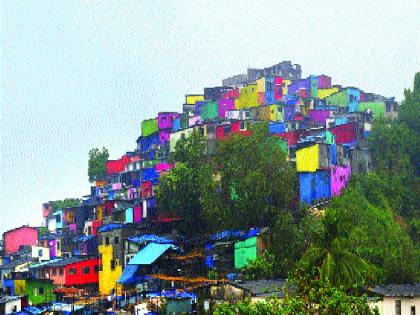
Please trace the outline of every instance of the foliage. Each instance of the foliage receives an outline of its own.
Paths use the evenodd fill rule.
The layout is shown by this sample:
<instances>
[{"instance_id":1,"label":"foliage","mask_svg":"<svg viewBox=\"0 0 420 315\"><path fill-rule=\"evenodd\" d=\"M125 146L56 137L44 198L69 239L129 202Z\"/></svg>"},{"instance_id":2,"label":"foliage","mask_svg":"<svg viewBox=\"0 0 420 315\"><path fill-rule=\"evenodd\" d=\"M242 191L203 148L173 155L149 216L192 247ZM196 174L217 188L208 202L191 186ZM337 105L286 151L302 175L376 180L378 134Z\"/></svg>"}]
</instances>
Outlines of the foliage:
<instances>
[{"instance_id":1,"label":"foliage","mask_svg":"<svg viewBox=\"0 0 420 315\"><path fill-rule=\"evenodd\" d=\"M275 274L274 269L275 258L273 254L268 251L264 251L262 254L255 259L248 262L247 266L243 269L243 273L247 279L257 280L264 279L269 279L273 278L274 274Z\"/></svg>"},{"instance_id":2,"label":"foliage","mask_svg":"<svg viewBox=\"0 0 420 315\"><path fill-rule=\"evenodd\" d=\"M420 135L420 72L416 72L414 80L413 90L407 89L404 92L405 98L401 105L399 113L399 120L403 123L407 125L416 135Z\"/></svg>"},{"instance_id":3,"label":"foliage","mask_svg":"<svg viewBox=\"0 0 420 315\"><path fill-rule=\"evenodd\" d=\"M274 217L282 211L290 207L294 196L295 180L295 175L282 150L277 138L268 135L266 124L262 123L254 126L252 135L248 137L240 135L233 135L228 139L219 142L213 166L213 183L209 185L206 196L201 200L208 222L217 222L215 228L243 229L258 226L267 226L272 225ZM217 189L217 194L213 192Z\"/></svg>"},{"instance_id":4,"label":"foliage","mask_svg":"<svg viewBox=\"0 0 420 315\"><path fill-rule=\"evenodd\" d=\"M371 310L367 302L367 296L353 296L338 288L332 287L321 280L316 278L314 274L298 269L294 274L291 289L285 290L285 297L281 301L275 297L271 297L262 302L252 303L248 298L235 304L224 303L217 305L214 314L219 315L232 315L236 314L240 315L251 314L251 315L292 314L378 314L377 309Z\"/></svg>"},{"instance_id":5,"label":"foliage","mask_svg":"<svg viewBox=\"0 0 420 315\"><path fill-rule=\"evenodd\" d=\"M159 189L156 196L158 206L161 213L167 212L174 215L181 216L183 220L178 226L180 232L187 236L197 235L206 230L204 219L202 214L199 196L200 196L200 186L199 184L201 176L197 176L200 170L195 170L184 163L177 163L170 173L162 177L160 181Z\"/></svg>"},{"instance_id":6,"label":"foliage","mask_svg":"<svg viewBox=\"0 0 420 315\"><path fill-rule=\"evenodd\" d=\"M160 179L159 188L156 197L159 213L165 212L182 217L183 221L178 224L179 231L185 235L190 236L199 235L207 230L200 201L202 187L203 183L212 182L209 166L204 160L204 145L201 137L195 133L187 138L181 139L177 142L175 151L170 158L175 165L171 172Z\"/></svg>"},{"instance_id":7,"label":"foliage","mask_svg":"<svg viewBox=\"0 0 420 315\"><path fill-rule=\"evenodd\" d=\"M52 211L53 212L59 209L67 208L76 207L81 205L81 200L76 198L67 198L63 200L52 201L51 203L51 207Z\"/></svg>"},{"instance_id":8,"label":"foliage","mask_svg":"<svg viewBox=\"0 0 420 315\"><path fill-rule=\"evenodd\" d=\"M105 178L106 178L106 162L109 157L109 153L108 151L104 146L101 151L99 148L94 148L89 151L88 171L89 181L101 180Z\"/></svg>"},{"instance_id":9,"label":"foliage","mask_svg":"<svg viewBox=\"0 0 420 315\"><path fill-rule=\"evenodd\" d=\"M346 290L355 285L361 286L366 278L371 284L384 283L406 283L419 281L420 259L420 251L414 245L407 232L395 218L400 218L394 214L384 193L386 186L376 173L366 175L354 177L349 186L341 196L333 199L322 220L322 228L318 232L310 249L306 252L301 261L301 265L307 270L311 270L315 267L319 267L319 276L324 281L328 281L335 286L343 286Z\"/></svg>"},{"instance_id":10,"label":"foliage","mask_svg":"<svg viewBox=\"0 0 420 315\"><path fill-rule=\"evenodd\" d=\"M160 183L157 199L159 210L180 215L185 219L180 229L190 235L202 234L206 230L214 231L229 228L246 228L258 226L265 226L273 223L273 217L290 206L294 196L295 178L294 173L279 145L278 138L268 136L268 128L266 124L256 125L252 136L248 137L236 135L225 141L220 142L216 155L212 160L205 156L205 147L203 139L196 133L177 142L175 152L171 154L170 160L176 165L169 175L163 177Z\"/></svg>"},{"instance_id":11,"label":"foliage","mask_svg":"<svg viewBox=\"0 0 420 315\"><path fill-rule=\"evenodd\" d=\"M315 231L321 227L318 219L305 213L303 218L300 221L288 211L284 211L277 216L273 227L270 232L269 250L275 255L275 276L284 278L294 267L296 263L304 253L310 243L312 242Z\"/></svg>"}]
</instances>

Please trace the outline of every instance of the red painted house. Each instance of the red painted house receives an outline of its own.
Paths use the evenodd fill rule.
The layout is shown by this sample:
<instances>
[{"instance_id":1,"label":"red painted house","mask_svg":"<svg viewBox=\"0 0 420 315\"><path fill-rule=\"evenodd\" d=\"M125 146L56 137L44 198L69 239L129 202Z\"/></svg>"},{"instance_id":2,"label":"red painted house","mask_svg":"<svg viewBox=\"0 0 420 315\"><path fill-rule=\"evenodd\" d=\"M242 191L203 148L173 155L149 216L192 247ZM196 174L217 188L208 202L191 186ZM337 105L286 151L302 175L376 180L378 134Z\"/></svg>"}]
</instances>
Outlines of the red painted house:
<instances>
[{"instance_id":1,"label":"red painted house","mask_svg":"<svg viewBox=\"0 0 420 315\"><path fill-rule=\"evenodd\" d=\"M84 287L89 286L94 287L98 285L99 263L99 258L83 259L75 257L71 258L53 261L47 264L44 264L38 268L39 270L39 277L43 279L49 279L53 280L53 284L58 286L73 287L82 286Z\"/></svg>"},{"instance_id":2,"label":"red painted house","mask_svg":"<svg viewBox=\"0 0 420 315\"><path fill-rule=\"evenodd\" d=\"M21 227L13 229L8 231L3 234L4 246L4 250L6 255L19 252L19 246L26 245L38 245L38 229L34 227L25 226L21 226Z\"/></svg>"}]
</instances>

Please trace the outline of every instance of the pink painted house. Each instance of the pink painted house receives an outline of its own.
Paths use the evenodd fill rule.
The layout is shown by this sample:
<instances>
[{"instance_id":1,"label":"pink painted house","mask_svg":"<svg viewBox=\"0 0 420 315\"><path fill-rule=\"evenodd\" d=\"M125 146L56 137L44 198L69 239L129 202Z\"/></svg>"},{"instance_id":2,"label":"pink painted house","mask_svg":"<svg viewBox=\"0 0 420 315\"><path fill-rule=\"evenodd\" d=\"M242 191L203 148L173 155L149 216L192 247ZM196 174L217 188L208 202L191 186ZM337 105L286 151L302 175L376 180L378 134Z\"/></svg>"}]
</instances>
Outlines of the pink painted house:
<instances>
[{"instance_id":1,"label":"pink painted house","mask_svg":"<svg viewBox=\"0 0 420 315\"><path fill-rule=\"evenodd\" d=\"M226 98L224 99L219 99L218 110L219 118L223 118L224 120L226 113L226 111L230 111L235 109L235 106L234 99L230 98Z\"/></svg>"},{"instance_id":2,"label":"pink painted house","mask_svg":"<svg viewBox=\"0 0 420 315\"><path fill-rule=\"evenodd\" d=\"M338 166L332 165L331 168L331 190L332 196L339 196L349 180L351 175L351 167L349 166Z\"/></svg>"},{"instance_id":3,"label":"pink painted house","mask_svg":"<svg viewBox=\"0 0 420 315\"><path fill-rule=\"evenodd\" d=\"M26 226L22 226L8 231L3 234L4 246L5 255L15 253L19 251L19 247L23 245L27 245L31 246L34 245L38 245L38 229L33 227Z\"/></svg>"}]
</instances>

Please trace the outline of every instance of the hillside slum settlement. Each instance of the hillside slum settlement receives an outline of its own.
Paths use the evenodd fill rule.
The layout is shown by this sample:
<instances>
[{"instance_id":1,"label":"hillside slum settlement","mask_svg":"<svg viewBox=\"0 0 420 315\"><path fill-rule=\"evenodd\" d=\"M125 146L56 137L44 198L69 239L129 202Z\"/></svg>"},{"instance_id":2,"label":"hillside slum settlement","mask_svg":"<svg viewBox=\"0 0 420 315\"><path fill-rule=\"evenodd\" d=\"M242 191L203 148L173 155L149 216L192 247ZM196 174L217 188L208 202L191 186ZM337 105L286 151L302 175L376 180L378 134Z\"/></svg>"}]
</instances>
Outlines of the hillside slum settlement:
<instances>
[{"instance_id":1,"label":"hillside slum settlement","mask_svg":"<svg viewBox=\"0 0 420 315\"><path fill-rule=\"evenodd\" d=\"M202 94L187 94L181 112L159 112L156 117L142 121L134 149L125 152L120 158L106 162L106 178L98 179L91 188L89 195L80 197L77 206L56 208L53 202L46 202L42 205L43 227L20 226L4 233L0 270L2 295L1 306L6 314L15 311L31 312L58 309L82 313L87 310L98 313L125 308L135 309L138 314L147 314L165 300L167 313L182 312L192 313L210 307L210 288L229 283L246 295L255 291L258 298L264 292L263 283L234 284L235 275L250 261L258 257L267 246L264 227L256 227L250 230L224 231L193 240L172 232L174 224L184 218L156 212L155 194L161 177L169 173L174 166L168 159L178 141L194 133L202 135L205 140L206 154L212 156L217 150L216 144L236 134L246 137L252 133L251 126L261 121L268 122L268 132L277 137L286 156L297 172L299 187L298 200L315 208L340 194L353 174L368 172L372 167L370 155L365 143L371 129L374 118L397 116L398 105L393 98L366 92L358 87L337 85L327 74L303 76L301 66L285 61L264 69L248 69L246 73L224 79L221 86L205 88ZM210 279L210 273L217 271L220 280Z\"/></svg>"}]
</instances>

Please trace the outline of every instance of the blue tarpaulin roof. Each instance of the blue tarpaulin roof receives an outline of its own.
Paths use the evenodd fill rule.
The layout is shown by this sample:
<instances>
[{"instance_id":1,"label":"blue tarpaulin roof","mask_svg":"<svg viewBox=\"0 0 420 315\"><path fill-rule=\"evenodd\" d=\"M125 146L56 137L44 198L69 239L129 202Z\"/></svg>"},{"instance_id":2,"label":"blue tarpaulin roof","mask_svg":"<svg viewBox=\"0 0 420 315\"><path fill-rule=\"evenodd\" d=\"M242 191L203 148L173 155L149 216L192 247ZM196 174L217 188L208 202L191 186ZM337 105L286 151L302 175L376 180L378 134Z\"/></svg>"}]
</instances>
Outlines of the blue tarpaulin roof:
<instances>
[{"instance_id":1,"label":"blue tarpaulin roof","mask_svg":"<svg viewBox=\"0 0 420 315\"><path fill-rule=\"evenodd\" d=\"M129 261L128 265L149 265L153 263L155 261L162 255L170 248L174 248L172 244L165 244L149 243L141 250Z\"/></svg>"},{"instance_id":2,"label":"blue tarpaulin roof","mask_svg":"<svg viewBox=\"0 0 420 315\"><path fill-rule=\"evenodd\" d=\"M173 244L174 242L170 239L152 234L145 234L143 235L128 237L128 239L129 241L134 242L139 244L149 242L151 242L159 244Z\"/></svg>"},{"instance_id":3,"label":"blue tarpaulin roof","mask_svg":"<svg viewBox=\"0 0 420 315\"><path fill-rule=\"evenodd\" d=\"M124 269L124 270L117 282L117 283L126 284L134 283L136 279L135 275L137 270L139 266L137 265L132 265L128 264Z\"/></svg>"},{"instance_id":4,"label":"blue tarpaulin roof","mask_svg":"<svg viewBox=\"0 0 420 315\"><path fill-rule=\"evenodd\" d=\"M113 231L111 230L127 227L123 224L119 223L109 223L111 224L104 225L97 229L98 232L102 232Z\"/></svg>"}]
</instances>

